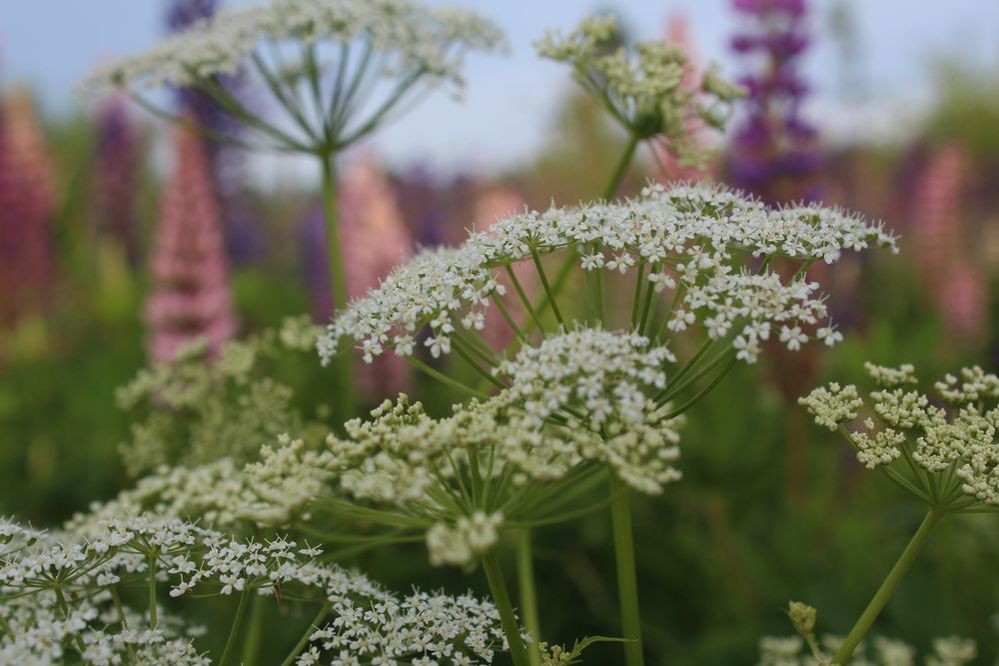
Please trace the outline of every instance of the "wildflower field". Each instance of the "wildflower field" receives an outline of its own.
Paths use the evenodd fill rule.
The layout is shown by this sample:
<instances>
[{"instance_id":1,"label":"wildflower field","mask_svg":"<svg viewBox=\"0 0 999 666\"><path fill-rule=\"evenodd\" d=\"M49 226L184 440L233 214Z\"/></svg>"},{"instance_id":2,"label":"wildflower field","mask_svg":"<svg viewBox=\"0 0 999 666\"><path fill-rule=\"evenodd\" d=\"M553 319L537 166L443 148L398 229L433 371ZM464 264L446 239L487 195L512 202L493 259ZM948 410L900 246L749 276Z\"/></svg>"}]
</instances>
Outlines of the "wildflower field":
<instances>
[{"instance_id":1,"label":"wildflower field","mask_svg":"<svg viewBox=\"0 0 999 666\"><path fill-rule=\"evenodd\" d=\"M481 2L455 8L431 0L162 0L160 39L93 59L64 106L46 109L35 86L0 72L0 664L463 665L999 665L999 72L947 53L916 67L927 89L905 114L857 82L881 65L862 47L873 6L847 0L715 0L710 3L607 2L554 25L516 22L510 35ZM460 166L466 128L494 137L508 130L451 106L441 134L413 131L411 143L450 146L451 168L389 157L386 140L435 100L491 84L470 74L478 61L499 69L512 52L520 68L523 117L542 129L524 158L478 155L478 169ZM723 41L721 63L701 56L691 25L703 18ZM530 86L535 68L559 69L558 90ZM552 117L538 118L529 96L555 98ZM911 6L926 24L946 9Z\"/></svg>"}]
</instances>

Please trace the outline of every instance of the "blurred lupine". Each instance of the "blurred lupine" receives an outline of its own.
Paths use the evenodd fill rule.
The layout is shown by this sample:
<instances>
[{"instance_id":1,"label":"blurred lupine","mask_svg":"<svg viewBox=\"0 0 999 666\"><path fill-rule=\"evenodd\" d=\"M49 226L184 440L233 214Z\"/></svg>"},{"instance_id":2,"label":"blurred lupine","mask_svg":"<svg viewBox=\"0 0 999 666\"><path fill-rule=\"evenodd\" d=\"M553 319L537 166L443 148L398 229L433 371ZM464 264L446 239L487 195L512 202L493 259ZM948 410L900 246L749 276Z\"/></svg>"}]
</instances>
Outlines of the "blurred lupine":
<instances>
[{"instance_id":1,"label":"blurred lupine","mask_svg":"<svg viewBox=\"0 0 999 666\"><path fill-rule=\"evenodd\" d=\"M748 90L747 113L735 133L729 168L732 184L763 198L768 204L796 200L812 201L817 199L814 181L821 159L816 146L816 129L802 117L801 106L809 88L798 72L799 62L810 41L805 29L807 0L733 0L733 7L745 20L744 30L735 35L731 43L734 51L750 59L751 72L738 81Z\"/></svg>"},{"instance_id":2,"label":"blurred lupine","mask_svg":"<svg viewBox=\"0 0 999 666\"><path fill-rule=\"evenodd\" d=\"M701 88L703 75L687 17L682 12L669 15L664 27L664 42L682 50L686 57L682 85L693 92ZM669 144L665 140L661 142L653 141L654 154L664 180L698 181L709 177L710 166L703 164L685 164L669 151ZM703 149L705 123L699 118L695 117L688 120L687 131L691 141L697 146Z\"/></svg>"},{"instance_id":3,"label":"blurred lupine","mask_svg":"<svg viewBox=\"0 0 999 666\"><path fill-rule=\"evenodd\" d=\"M237 323L232 304L227 264L224 252L218 206L208 173L208 163L203 143L196 134L188 130L178 129L174 136L176 152L173 173L164 189L160 220L151 264L153 281L152 292L146 304L146 319L150 329L148 352L153 361L170 360L182 344L200 338L205 340L213 352L236 333Z\"/></svg>"},{"instance_id":4,"label":"blurred lupine","mask_svg":"<svg viewBox=\"0 0 999 666\"><path fill-rule=\"evenodd\" d=\"M339 184L341 236L345 255L349 259L345 267L348 296L353 299L363 296L367 290L378 285L389 272L413 250L413 242L399 209L391 185L372 159L368 157L356 162L346 169ZM315 315L318 321L327 321L333 314L328 262L322 210L317 206L310 212L302 233L304 259ZM394 355L387 355L359 370L358 379L363 395L372 400L405 391L410 383L411 367L404 359Z\"/></svg>"},{"instance_id":5,"label":"blurred lupine","mask_svg":"<svg viewBox=\"0 0 999 666\"><path fill-rule=\"evenodd\" d=\"M130 266L135 267L139 261L139 249L134 206L138 172L141 162L141 147L137 129L129 117L123 96L116 94L105 101L97 112L96 126L95 187L96 191L98 224L101 231L109 234L120 243Z\"/></svg>"},{"instance_id":6,"label":"blurred lupine","mask_svg":"<svg viewBox=\"0 0 999 666\"><path fill-rule=\"evenodd\" d=\"M499 187L485 190L477 196L473 219L486 230L500 220L527 210L526 202L515 190ZM512 342L515 333L499 312L491 309L486 315L484 328L481 332L482 337L495 349L504 349ZM524 326L528 317L508 276L500 275L497 280L505 287L506 293L500 298L518 326ZM532 265L523 262L512 266L513 273L528 295L533 298L538 289L536 271Z\"/></svg>"},{"instance_id":7,"label":"blurred lupine","mask_svg":"<svg viewBox=\"0 0 999 666\"><path fill-rule=\"evenodd\" d=\"M261 241L254 215L244 201L243 160L240 150L206 137L205 143L209 158L213 182L219 202L226 247L230 259L238 264L250 260L259 253ZM176 92L178 105L182 114L190 114L199 127L210 133L229 136L238 134L240 123L205 92L189 87L177 87ZM218 0L173 0L166 11L165 24L170 33L183 32L198 22L212 17L218 9ZM219 82L229 94L241 98L246 95L238 75L219 75Z\"/></svg>"},{"instance_id":8,"label":"blurred lupine","mask_svg":"<svg viewBox=\"0 0 999 666\"><path fill-rule=\"evenodd\" d=\"M955 144L947 144L933 154L916 182L912 209L913 239L916 259L925 287L939 310L949 332L962 340L980 338L986 325L987 289L984 273L975 263L966 246L968 235L961 203L969 160L963 149Z\"/></svg>"},{"instance_id":9,"label":"blurred lupine","mask_svg":"<svg viewBox=\"0 0 999 666\"><path fill-rule=\"evenodd\" d=\"M26 93L20 92L11 95L0 104L0 320L4 325L12 323L25 314L41 309L45 303L55 276L52 218L55 210L55 192L51 162L31 98Z\"/></svg>"}]
</instances>

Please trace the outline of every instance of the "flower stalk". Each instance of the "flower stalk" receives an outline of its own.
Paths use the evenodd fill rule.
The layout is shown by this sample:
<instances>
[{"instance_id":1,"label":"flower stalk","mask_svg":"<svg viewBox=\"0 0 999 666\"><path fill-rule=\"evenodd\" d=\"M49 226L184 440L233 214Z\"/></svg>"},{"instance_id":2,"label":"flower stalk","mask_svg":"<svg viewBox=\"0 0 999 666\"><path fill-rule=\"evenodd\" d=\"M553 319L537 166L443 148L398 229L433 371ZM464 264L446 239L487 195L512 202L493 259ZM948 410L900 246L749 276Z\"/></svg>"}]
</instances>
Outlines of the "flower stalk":
<instances>
[{"instance_id":1,"label":"flower stalk","mask_svg":"<svg viewBox=\"0 0 999 666\"><path fill-rule=\"evenodd\" d=\"M611 498L611 513L617 572L620 615L624 642L625 666L642 666L644 662L642 645L641 620L639 603L629 488L612 471L609 475L609 483Z\"/></svg>"},{"instance_id":2,"label":"flower stalk","mask_svg":"<svg viewBox=\"0 0 999 666\"><path fill-rule=\"evenodd\" d=\"M482 565L487 578L493 600L500 615L502 626L506 636L514 666L530 666L527 653L500 563L494 549L485 554L482 558Z\"/></svg>"},{"instance_id":3,"label":"flower stalk","mask_svg":"<svg viewBox=\"0 0 999 666\"><path fill-rule=\"evenodd\" d=\"M909 569L934 528L943 515L937 508L931 508L892 568L834 656L833 662L839 664L847 663L855 650L894 593L898 585Z\"/></svg>"}]
</instances>

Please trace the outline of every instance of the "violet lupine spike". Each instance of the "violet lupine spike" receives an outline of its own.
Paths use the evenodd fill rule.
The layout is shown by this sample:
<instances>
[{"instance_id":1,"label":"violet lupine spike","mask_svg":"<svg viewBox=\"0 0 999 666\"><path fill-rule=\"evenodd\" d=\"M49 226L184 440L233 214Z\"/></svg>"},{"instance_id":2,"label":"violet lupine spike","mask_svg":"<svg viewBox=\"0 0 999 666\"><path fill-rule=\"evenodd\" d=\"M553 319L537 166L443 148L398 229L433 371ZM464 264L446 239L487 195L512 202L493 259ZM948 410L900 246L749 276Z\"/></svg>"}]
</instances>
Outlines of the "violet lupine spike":
<instances>
[{"instance_id":1,"label":"violet lupine spike","mask_svg":"<svg viewBox=\"0 0 999 666\"><path fill-rule=\"evenodd\" d=\"M98 110L96 124L95 187L96 191L98 224L101 231L108 233L120 243L130 266L137 267L139 260L139 253L135 214L135 195L142 155L139 134L128 113L124 99L121 95L114 95L106 100Z\"/></svg>"},{"instance_id":2,"label":"violet lupine spike","mask_svg":"<svg viewBox=\"0 0 999 666\"><path fill-rule=\"evenodd\" d=\"M374 287L413 251L413 242L396 202L394 193L387 179L369 157L347 167L339 184L340 231L346 266L345 271L349 299L358 298ZM326 249L324 219L321 209L317 207L310 212L302 233L305 266L312 297L314 313L318 321L328 321L332 313L328 258ZM406 360L393 354L386 354L373 359L373 363L358 365L358 380L361 392L369 400L378 400L407 390L411 382L411 366Z\"/></svg>"},{"instance_id":3,"label":"violet lupine spike","mask_svg":"<svg viewBox=\"0 0 999 666\"><path fill-rule=\"evenodd\" d=\"M199 339L205 340L213 353L236 334L237 322L233 309L229 277L221 230L218 204L211 184L203 142L191 130L177 129L174 135L176 155L172 174L164 189L161 213L151 265L153 286L145 308L146 323L149 327L148 352L153 361L167 361L172 359L181 345Z\"/></svg>"},{"instance_id":4,"label":"violet lupine spike","mask_svg":"<svg viewBox=\"0 0 999 666\"><path fill-rule=\"evenodd\" d=\"M24 315L44 309L51 292L56 273L54 240L52 220L55 209L55 188L51 162L32 101L26 93L17 93L0 102L0 325L11 324Z\"/></svg>"},{"instance_id":5,"label":"violet lupine spike","mask_svg":"<svg viewBox=\"0 0 999 666\"><path fill-rule=\"evenodd\" d=\"M932 155L913 189L915 196L912 207L913 241L916 258L925 287L939 310L949 332L957 338L968 340L980 339L986 327L988 294L983 271L977 266L967 250L968 235L962 203L966 175L969 161L963 149L957 144L947 144Z\"/></svg>"},{"instance_id":6,"label":"violet lupine spike","mask_svg":"<svg viewBox=\"0 0 999 666\"><path fill-rule=\"evenodd\" d=\"M734 185L755 194L771 204L793 201L817 199L816 177L821 164L815 128L805 120L801 112L802 103L810 88L799 73L800 58L810 43L805 24L808 6L805 0L733 0L733 7L745 20L746 30L734 36L731 43L733 50L747 58L752 58L753 71L739 80L749 93L746 104L748 112L735 131L729 167L730 177Z\"/></svg>"}]
</instances>

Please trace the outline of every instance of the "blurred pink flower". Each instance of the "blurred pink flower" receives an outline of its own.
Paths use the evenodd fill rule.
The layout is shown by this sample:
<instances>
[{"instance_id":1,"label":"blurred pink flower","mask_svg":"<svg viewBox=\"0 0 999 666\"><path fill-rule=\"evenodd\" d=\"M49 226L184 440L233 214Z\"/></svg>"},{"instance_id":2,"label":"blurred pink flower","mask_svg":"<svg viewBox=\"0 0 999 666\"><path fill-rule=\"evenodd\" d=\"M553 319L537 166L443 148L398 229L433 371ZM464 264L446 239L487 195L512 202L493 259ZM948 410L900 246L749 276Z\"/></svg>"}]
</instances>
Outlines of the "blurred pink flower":
<instances>
[{"instance_id":1,"label":"blurred pink flower","mask_svg":"<svg viewBox=\"0 0 999 666\"><path fill-rule=\"evenodd\" d=\"M688 59L683 78L683 87L692 90L700 89L702 81L702 73L699 69L699 59L696 47L693 42L689 22L685 14L678 12L669 14L664 27L664 41L682 50ZM681 164L671 152L667 143L658 137L652 144L655 158L661 174L661 180L666 182L679 180L694 181L704 180L710 175L708 166L700 167ZM698 118L691 118L687 123L687 130L697 146L703 142L704 122Z\"/></svg>"},{"instance_id":2,"label":"blurred pink flower","mask_svg":"<svg viewBox=\"0 0 999 666\"><path fill-rule=\"evenodd\" d=\"M12 323L24 314L43 308L50 293L55 274L52 219L55 208L55 190L51 163L32 100L26 93L15 93L0 103L0 324Z\"/></svg>"},{"instance_id":3,"label":"blurred pink flower","mask_svg":"<svg viewBox=\"0 0 999 666\"><path fill-rule=\"evenodd\" d=\"M338 185L341 242L343 247L348 296L353 299L363 296L367 290L377 286L384 277L413 250L413 241L399 209L394 189L371 157L364 157L347 167ZM302 231L303 255L312 300L314 317L319 321L327 321L333 313L324 217L321 208L317 207L310 211ZM407 390L410 385L412 369L406 360L393 354L385 354L375 358L371 364L359 363L355 365L361 392L367 400L374 401Z\"/></svg>"},{"instance_id":4,"label":"blurred pink flower","mask_svg":"<svg viewBox=\"0 0 999 666\"><path fill-rule=\"evenodd\" d=\"M146 321L150 329L147 352L154 361L171 360L181 344L197 339L204 339L213 353L236 333L237 322L233 309L218 208L202 139L190 130L178 129L174 134L175 160L172 174L165 186L151 267L153 286L145 308Z\"/></svg>"},{"instance_id":5,"label":"blurred pink flower","mask_svg":"<svg viewBox=\"0 0 999 666\"><path fill-rule=\"evenodd\" d=\"M967 246L968 236L962 202L968 159L963 149L958 144L946 144L932 156L915 186L913 207L912 238L919 270L929 295L943 316L947 329L954 335L963 339L980 338L985 328L987 292L984 273L977 265Z\"/></svg>"},{"instance_id":6,"label":"blurred pink flower","mask_svg":"<svg viewBox=\"0 0 999 666\"><path fill-rule=\"evenodd\" d=\"M476 198L473 218L477 224L489 228L498 220L513 214L523 212L527 206L521 195L510 189L502 187L493 187L480 192ZM480 333L485 341L495 350L503 350L510 344L515 336L514 332L497 307L492 307L487 310L485 327ZM522 326L526 323L528 316L523 307L522 303L504 270L498 274L498 280L506 289L502 302L518 325ZM529 262L519 262L512 267L515 275L529 297L533 297L538 290L538 278L534 266Z\"/></svg>"}]
</instances>

